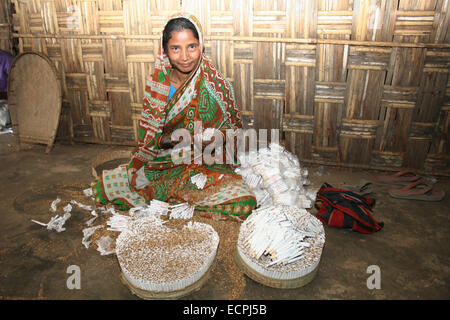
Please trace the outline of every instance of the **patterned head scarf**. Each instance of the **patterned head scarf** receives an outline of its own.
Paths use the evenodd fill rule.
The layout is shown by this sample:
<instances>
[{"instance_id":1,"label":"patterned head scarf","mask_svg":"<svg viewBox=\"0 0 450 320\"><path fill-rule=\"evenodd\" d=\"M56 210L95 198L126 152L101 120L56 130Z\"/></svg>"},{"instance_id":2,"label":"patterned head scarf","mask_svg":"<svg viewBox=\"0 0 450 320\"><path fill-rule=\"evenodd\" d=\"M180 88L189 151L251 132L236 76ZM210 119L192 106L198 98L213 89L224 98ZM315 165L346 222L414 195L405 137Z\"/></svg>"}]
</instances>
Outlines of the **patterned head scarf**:
<instances>
[{"instance_id":1,"label":"patterned head scarf","mask_svg":"<svg viewBox=\"0 0 450 320\"><path fill-rule=\"evenodd\" d=\"M163 43L163 30L161 33L160 46L158 56L156 60L152 79L150 79L150 86L147 85L146 90L146 96L150 95L153 99L151 99L150 104L152 101L158 105L167 104L168 96L170 88L169 75L168 71L171 67L170 61L168 55L164 52ZM203 52L204 41L203 38L203 31L200 23L196 17L189 13L180 12L173 15L168 19L165 25L170 21L177 18L184 18L190 21L195 27L199 37L200 47L200 51ZM203 54L202 54L196 67L189 78L193 75L194 71L198 68L204 58Z\"/></svg>"},{"instance_id":2,"label":"patterned head scarf","mask_svg":"<svg viewBox=\"0 0 450 320\"><path fill-rule=\"evenodd\" d=\"M166 22L165 27L168 23L168 22L174 19L180 18L184 18L190 21L195 27L197 31L198 37L199 35L200 49L202 53L203 51L204 42L203 35L203 30L201 25L199 21L196 17L189 13L184 12L180 12L173 15L169 17L169 18ZM161 60L165 60L167 57L163 50L163 34L161 34L160 44L159 57Z\"/></svg>"}]
</instances>

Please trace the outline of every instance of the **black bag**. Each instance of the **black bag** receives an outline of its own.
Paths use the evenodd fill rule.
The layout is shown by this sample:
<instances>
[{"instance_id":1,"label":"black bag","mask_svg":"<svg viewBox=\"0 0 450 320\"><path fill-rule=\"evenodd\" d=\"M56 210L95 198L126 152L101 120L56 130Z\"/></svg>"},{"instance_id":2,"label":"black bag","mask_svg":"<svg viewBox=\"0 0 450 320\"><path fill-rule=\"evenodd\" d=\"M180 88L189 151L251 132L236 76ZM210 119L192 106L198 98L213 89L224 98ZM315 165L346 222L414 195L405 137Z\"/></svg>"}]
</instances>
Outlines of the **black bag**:
<instances>
[{"instance_id":1,"label":"black bag","mask_svg":"<svg viewBox=\"0 0 450 320\"><path fill-rule=\"evenodd\" d=\"M366 234L370 234L381 230L384 225L383 221L379 223L372 217L372 208L375 204L375 199L363 196L351 191L335 188L325 182L317 193L316 200L316 208L318 208L317 218L327 225L342 228L350 228L354 231Z\"/></svg>"}]
</instances>

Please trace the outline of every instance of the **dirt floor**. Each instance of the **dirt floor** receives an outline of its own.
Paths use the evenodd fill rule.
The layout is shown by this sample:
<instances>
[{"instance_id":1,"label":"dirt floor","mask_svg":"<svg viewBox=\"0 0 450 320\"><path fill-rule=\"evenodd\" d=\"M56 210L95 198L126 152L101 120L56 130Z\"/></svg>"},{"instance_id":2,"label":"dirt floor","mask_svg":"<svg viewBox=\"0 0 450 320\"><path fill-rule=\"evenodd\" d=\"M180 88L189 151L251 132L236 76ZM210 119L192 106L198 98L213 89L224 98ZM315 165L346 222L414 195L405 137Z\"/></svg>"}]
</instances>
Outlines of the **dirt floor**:
<instances>
[{"instance_id":1,"label":"dirt floor","mask_svg":"<svg viewBox=\"0 0 450 320\"><path fill-rule=\"evenodd\" d=\"M450 196L450 178L437 176L435 187L447 191L447 197L441 202L430 202L394 199L386 193L391 186L376 183L377 171L341 169L331 167L309 166L310 190L317 190L323 182L327 182L335 186L352 185L362 185L367 182L374 182L374 191L372 195L377 201L374 211L375 220L384 222L384 228L375 234L365 235L348 230L325 227L326 241L318 271L313 281L303 287L295 289L277 289L264 286L241 274L234 263L232 254L239 225L233 222L212 222L218 230L223 248L219 248L218 260L211 274L210 280L198 291L185 298L194 300L241 299L444 299L450 299L450 256L449 252L450 228L449 218ZM2 218L0 224L0 299L138 299L120 281L120 268L114 255L103 256L93 248L86 249L81 242L86 221L91 218L90 212L73 206L72 216L65 224L66 230L58 233L32 222L32 219L46 223L56 214L49 210L51 202L60 196L62 204L74 199L85 204L92 204L91 200L83 195L83 190L88 188L92 179L91 160L101 152L122 149L117 147L88 144L68 145L57 143L49 154L45 154L45 146L35 145L17 151L12 134L0 135L0 184L1 192L0 205ZM367 279L372 276L370 265L379 267L381 289L368 289ZM72 274L68 268L74 265L80 269L80 289L69 289L67 284Z\"/></svg>"}]
</instances>

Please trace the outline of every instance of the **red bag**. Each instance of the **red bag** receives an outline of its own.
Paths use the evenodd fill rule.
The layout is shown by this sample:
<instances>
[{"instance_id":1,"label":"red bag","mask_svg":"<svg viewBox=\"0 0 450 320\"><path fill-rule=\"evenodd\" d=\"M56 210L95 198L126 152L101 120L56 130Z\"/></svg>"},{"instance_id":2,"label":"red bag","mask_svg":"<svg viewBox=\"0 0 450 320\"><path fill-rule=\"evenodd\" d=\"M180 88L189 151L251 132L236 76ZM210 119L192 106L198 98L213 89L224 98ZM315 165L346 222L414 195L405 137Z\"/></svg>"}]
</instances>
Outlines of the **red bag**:
<instances>
[{"instance_id":1,"label":"red bag","mask_svg":"<svg viewBox=\"0 0 450 320\"><path fill-rule=\"evenodd\" d=\"M370 234L381 230L384 225L383 221L379 223L372 217L372 208L375 204L375 199L363 196L351 191L335 188L325 182L317 193L316 200L316 206L319 210L316 217L325 224L329 226L341 228L350 228L354 231L366 234Z\"/></svg>"}]
</instances>

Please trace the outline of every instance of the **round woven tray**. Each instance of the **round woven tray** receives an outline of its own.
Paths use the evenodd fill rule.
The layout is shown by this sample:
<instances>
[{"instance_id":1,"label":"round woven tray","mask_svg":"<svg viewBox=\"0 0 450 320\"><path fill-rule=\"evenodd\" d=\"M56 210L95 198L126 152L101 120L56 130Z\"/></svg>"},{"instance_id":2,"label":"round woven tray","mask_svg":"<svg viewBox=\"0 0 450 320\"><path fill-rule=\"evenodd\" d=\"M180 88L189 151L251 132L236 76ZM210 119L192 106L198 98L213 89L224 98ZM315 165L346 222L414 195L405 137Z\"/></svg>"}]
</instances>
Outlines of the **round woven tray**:
<instances>
[{"instance_id":1,"label":"round woven tray","mask_svg":"<svg viewBox=\"0 0 450 320\"><path fill-rule=\"evenodd\" d=\"M121 164L126 163L130 160L131 154L131 150L116 150L112 151L109 151L101 153L91 160L92 175L96 178L101 178L103 169L113 169L111 168L104 168L104 166L107 162L118 161L123 161L115 164L117 165Z\"/></svg>"},{"instance_id":2,"label":"round woven tray","mask_svg":"<svg viewBox=\"0 0 450 320\"><path fill-rule=\"evenodd\" d=\"M8 79L8 102L15 139L19 146L29 144L47 144L46 153L49 153L54 143L59 123L62 101L62 91L60 75L51 59L44 54L37 52L24 52L15 57L11 64Z\"/></svg>"},{"instance_id":3,"label":"round woven tray","mask_svg":"<svg viewBox=\"0 0 450 320\"><path fill-rule=\"evenodd\" d=\"M209 278L212 270L216 264L216 257L213 262L208 269L200 279L192 284L182 289L174 291L167 292L163 291L152 291L144 290L135 286L121 273L121 279L123 284L128 287L133 294L143 299L150 300L161 300L178 299L199 290L206 282Z\"/></svg>"},{"instance_id":4,"label":"round woven tray","mask_svg":"<svg viewBox=\"0 0 450 320\"><path fill-rule=\"evenodd\" d=\"M242 272L250 278L255 281L262 284L273 288L284 289L291 289L298 288L304 286L313 280L317 272L319 264L309 273L303 276L296 278L287 280L283 279L270 278L260 273L247 265L241 257L239 252L235 249L235 259L236 263Z\"/></svg>"}]
</instances>

